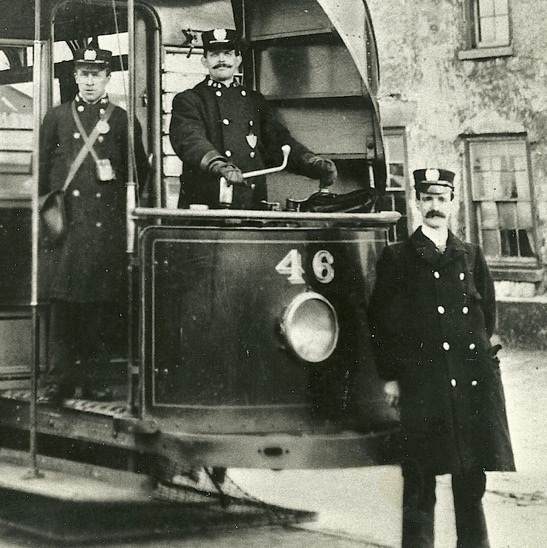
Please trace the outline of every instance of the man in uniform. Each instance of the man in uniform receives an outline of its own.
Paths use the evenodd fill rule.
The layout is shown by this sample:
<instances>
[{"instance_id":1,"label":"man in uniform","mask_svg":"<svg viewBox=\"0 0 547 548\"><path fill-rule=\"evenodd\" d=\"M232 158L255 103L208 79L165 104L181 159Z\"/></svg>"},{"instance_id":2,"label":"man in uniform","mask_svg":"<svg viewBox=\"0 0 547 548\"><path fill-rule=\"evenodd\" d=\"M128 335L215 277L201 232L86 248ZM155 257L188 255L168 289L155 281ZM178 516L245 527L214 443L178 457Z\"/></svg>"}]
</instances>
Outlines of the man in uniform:
<instances>
[{"instance_id":1,"label":"man in uniform","mask_svg":"<svg viewBox=\"0 0 547 548\"><path fill-rule=\"evenodd\" d=\"M45 115L40 136L39 194L43 196L53 190L62 188L69 180L65 195L68 230L60 243L45 249L48 291L51 302L50 317L49 352L50 365L41 402L55 404L72 395L77 384L83 382L84 397L106 400L109 396L105 386L92 381L98 371L107 372L111 355L104 335L112 328L113 321L126 311L126 181L129 176L127 165L127 140L128 122L126 112L109 101L106 90L110 77L111 51L90 47L75 52L75 79L79 92L75 99L52 109ZM145 183L148 166L139 128L136 129L135 156L139 183ZM78 358L84 371L77 375L75 365Z\"/></svg>"},{"instance_id":2,"label":"man in uniform","mask_svg":"<svg viewBox=\"0 0 547 548\"><path fill-rule=\"evenodd\" d=\"M187 207L191 204L204 204L212 208L223 207L219 182L223 178L228 185L234 185L232 201L230 207L238 209L260 208L262 201L267 199L265 176L245 180L241 173L262 169L266 166L281 164L282 158L281 146L288 144L292 146L287 169L312 178L319 179L322 187L332 184L337 178L336 166L331 160L315 155L293 138L287 129L275 119L265 99L260 93L240 85L235 76L242 61L239 39L235 30L227 29L215 29L201 33L204 50L202 62L209 73L208 77L190 90L177 94L173 101L170 138L174 150L183 162L179 207Z\"/></svg>"},{"instance_id":3,"label":"man in uniform","mask_svg":"<svg viewBox=\"0 0 547 548\"><path fill-rule=\"evenodd\" d=\"M403 547L434 547L435 475L451 474L459 548L485 548L489 546L482 501L486 483L485 470L511 471L515 469L506 416L504 396L497 353L499 346L492 347L490 340L495 326L495 304L494 285L480 246L460 241L447 227L454 196L454 173L441 169L422 169L414 172L417 205L424 222L408 240L385 248L377 265L377 278L370 305L369 312L379 374L384 379L387 402L400 408L403 482Z\"/></svg>"}]
</instances>

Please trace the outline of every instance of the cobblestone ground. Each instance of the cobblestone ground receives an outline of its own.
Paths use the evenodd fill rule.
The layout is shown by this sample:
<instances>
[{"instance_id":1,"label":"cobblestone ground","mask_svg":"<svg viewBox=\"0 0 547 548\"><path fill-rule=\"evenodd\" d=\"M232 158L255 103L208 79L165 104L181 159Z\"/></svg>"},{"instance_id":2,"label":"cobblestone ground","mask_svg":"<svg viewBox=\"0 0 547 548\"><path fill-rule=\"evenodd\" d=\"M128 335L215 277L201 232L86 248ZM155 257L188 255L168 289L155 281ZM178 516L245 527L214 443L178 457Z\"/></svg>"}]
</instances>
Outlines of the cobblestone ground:
<instances>
[{"instance_id":1,"label":"cobblestone ground","mask_svg":"<svg viewBox=\"0 0 547 548\"><path fill-rule=\"evenodd\" d=\"M401 477L398 467L377 467L375 468L325 471L261 471L231 470L230 474L234 481L253 494L269 502L318 512L318 521L293 527L265 527L254 529L240 529L235 526L228 531L207 533L182 539L176 539L114 543L108 545L117 548L143 547L152 548L270 548L319 548L396 547L400 545L400 525ZM547 388L547 355L543 352L503 350L501 356L509 419L518 473L489 473L485 503L492 548L547 548L547 427L545 419L545 392ZM436 528L437 548L454 547L456 543L448 476L439 479ZM7 528L0 528L0 547L5 548L28 546L47 546L42 542L37 542Z\"/></svg>"}]
</instances>

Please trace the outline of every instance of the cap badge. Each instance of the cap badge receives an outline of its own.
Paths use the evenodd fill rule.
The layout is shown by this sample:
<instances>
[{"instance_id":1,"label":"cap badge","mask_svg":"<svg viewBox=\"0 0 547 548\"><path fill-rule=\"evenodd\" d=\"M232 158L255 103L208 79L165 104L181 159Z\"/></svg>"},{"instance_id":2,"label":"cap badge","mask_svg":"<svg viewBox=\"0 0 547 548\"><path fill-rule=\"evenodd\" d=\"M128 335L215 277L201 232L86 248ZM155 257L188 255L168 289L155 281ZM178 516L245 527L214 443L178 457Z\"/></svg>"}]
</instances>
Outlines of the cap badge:
<instances>
[{"instance_id":1,"label":"cap badge","mask_svg":"<svg viewBox=\"0 0 547 548\"><path fill-rule=\"evenodd\" d=\"M97 57L97 53L96 51L91 49L87 49L84 53L84 60L89 61L95 61Z\"/></svg>"},{"instance_id":2,"label":"cap badge","mask_svg":"<svg viewBox=\"0 0 547 548\"><path fill-rule=\"evenodd\" d=\"M429 182L429 181L436 182L440 180L440 173L438 169L427 169L425 173L425 180Z\"/></svg>"},{"instance_id":3,"label":"cap badge","mask_svg":"<svg viewBox=\"0 0 547 548\"><path fill-rule=\"evenodd\" d=\"M226 29L214 29L213 33L215 41L222 42L228 41L227 40L227 34Z\"/></svg>"}]
</instances>

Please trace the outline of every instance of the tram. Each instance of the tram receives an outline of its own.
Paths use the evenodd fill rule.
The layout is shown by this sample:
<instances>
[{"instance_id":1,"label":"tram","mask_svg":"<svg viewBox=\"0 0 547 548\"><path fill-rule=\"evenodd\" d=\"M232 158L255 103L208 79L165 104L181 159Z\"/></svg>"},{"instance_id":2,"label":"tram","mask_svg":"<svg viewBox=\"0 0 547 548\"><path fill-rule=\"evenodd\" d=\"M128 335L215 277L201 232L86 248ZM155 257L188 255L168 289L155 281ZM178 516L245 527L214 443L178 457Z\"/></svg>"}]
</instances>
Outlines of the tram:
<instances>
[{"instance_id":1,"label":"tram","mask_svg":"<svg viewBox=\"0 0 547 548\"><path fill-rule=\"evenodd\" d=\"M27 447L66 459L88 458L76 446L91 447L103 465L166 474L167 462L186 468L328 468L384 464L386 443L396 427L396 415L384 402L373 361L366 315L377 259L399 214L376 210L373 199L385 190L386 166L376 96L379 74L372 23L365 0L154 0L122 2L118 0L1 0L0 51L0 304L0 439L3 447ZM57 410L35 403L36 392L47 365L47 304L40 295L39 227L37 208L38 136L41 119L49 107L74 98L73 52L91 42L114 52L109 97L127 110L131 126L138 119L152 170L147 192L135 197L135 182L127 181L127 247L130 306L112 345L120 351L112 363L112 383L118 388L116 402L96 402L74 397ZM201 210L176 208L181 163L170 146L168 132L172 98L203 79L201 32L218 27L239 29L245 41L241 79L264 94L295 138L315 152L334 159L340 176L329 194L318 194L317 183L280 169L268 176L269 200L262 210ZM343 197L365 195L368 199L348 207Z\"/></svg>"}]
</instances>

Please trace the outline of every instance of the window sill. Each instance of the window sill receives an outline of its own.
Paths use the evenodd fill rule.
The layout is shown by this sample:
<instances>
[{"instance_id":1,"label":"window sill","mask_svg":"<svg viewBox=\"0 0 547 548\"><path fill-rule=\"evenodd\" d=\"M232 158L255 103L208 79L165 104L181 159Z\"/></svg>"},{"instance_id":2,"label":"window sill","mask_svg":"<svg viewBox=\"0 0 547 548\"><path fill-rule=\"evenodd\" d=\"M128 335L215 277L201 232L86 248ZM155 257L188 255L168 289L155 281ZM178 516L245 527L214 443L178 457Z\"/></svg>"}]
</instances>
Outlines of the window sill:
<instances>
[{"instance_id":1,"label":"window sill","mask_svg":"<svg viewBox=\"0 0 547 548\"><path fill-rule=\"evenodd\" d=\"M500 262L493 264L489 260L489 268L495 281L508 281L534 283L541 282L543 279L543 270L534 260L533 264L527 264L517 265L513 263L509 264L504 264Z\"/></svg>"},{"instance_id":2,"label":"window sill","mask_svg":"<svg viewBox=\"0 0 547 548\"><path fill-rule=\"evenodd\" d=\"M477 60L488 59L498 57L505 57L512 56L514 53L512 44L507 46L486 47L482 47L466 50L462 50L458 52L458 60Z\"/></svg>"}]
</instances>

